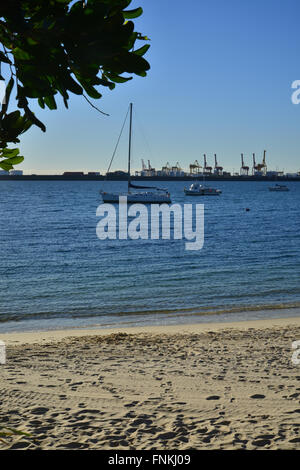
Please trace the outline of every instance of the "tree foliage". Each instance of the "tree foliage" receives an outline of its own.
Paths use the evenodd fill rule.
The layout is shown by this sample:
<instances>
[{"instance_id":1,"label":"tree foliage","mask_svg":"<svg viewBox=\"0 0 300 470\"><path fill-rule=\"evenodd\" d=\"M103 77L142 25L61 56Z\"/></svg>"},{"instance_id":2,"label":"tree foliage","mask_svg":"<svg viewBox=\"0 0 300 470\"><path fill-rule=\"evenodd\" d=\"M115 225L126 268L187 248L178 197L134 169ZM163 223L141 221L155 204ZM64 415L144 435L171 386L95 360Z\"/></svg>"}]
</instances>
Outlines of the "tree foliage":
<instances>
[{"instance_id":1,"label":"tree foliage","mask_svg":"<svg viewBox=\"0 0 300 470\"><path fill-rule=\"evenodd\" d=\"M57 109L57 96L60 94L67 108L70 94L82 95L88 100L102 98L98 87L106 87L112 90L116 84L131 80L133 74L144 76L150 67L144 56L149 47L148 43L136 48L136 41L149 39L135 30L133 20L142 14L142 8L128 9L132 0L51 0L9 0L0 4L0 80L4 80L2 71L6 67L9 77L6 88L5 99L0 110L0 167L6 170L23 160L17 149L7 149L8 145L19 143L19 137L33 125L38 126L44 133L47 129L30 108L32 102L36 100L41 108ZM15 110L8 113L8 108L12 94L15 93Z\"/></svg>"}]
</instances>

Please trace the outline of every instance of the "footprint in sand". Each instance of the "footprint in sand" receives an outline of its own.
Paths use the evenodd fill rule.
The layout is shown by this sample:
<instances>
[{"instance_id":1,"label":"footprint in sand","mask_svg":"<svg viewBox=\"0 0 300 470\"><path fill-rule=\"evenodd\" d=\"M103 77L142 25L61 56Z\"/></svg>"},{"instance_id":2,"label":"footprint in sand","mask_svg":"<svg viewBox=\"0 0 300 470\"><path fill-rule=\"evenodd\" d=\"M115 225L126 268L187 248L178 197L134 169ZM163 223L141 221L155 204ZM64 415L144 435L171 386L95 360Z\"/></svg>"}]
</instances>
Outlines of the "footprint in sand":
<instances>
[{"instance_id":1,"label":"footprint in sand","mask_svg":"<svg viewBox=\"0 0 300 470\"><path fill-rule=\"evenodd\" d=\"M31 411L31 413L36 415L40 415L44 414L49 411L49 408L41 407L36 407L38 408L33 408Z\"/></svg>"},{"instance_id":2,"label":"footprint in sand","mask_svg":"<svg viewBox=\"0 0 300 470\"><path fill-rule=\"evenodd\" d=\"M124 407L134 407L140 402L136 401L135 401L128 403L124 404Z\"/></svg>"},{"instance_id":3,"label":"footprint in sand","mask_svg":"<svg viewBox=\"0 0 300 470\"><path fill-rule=\"evenodd\" d=\"M167 433L162 433L157 435L157 439L166 440L171 439L176 437L178 435L174 432L165 432Z\"/></svg>"},{"instance_id":4,"label":"footprint in sand","mask_svg":"<svg viewBox=\"0 0 300 470\"><path fill-rule=\"evenodd\" d=\"M263 447L271 444L271 441L267 439L260 439L252 441L252 445L255 446Z\"/></svg>"},{"instance_id":5,"label":"footprint in sand","mask_svg":"<svg viewBox=\"0 0 300 470\"><path fill-rule=\"evenodd\" d=\"M296 437L298 438L294 438L289 441L289 442L293 443L297 443L300 442L300 437Z\"/></svg>"}]
</instances>

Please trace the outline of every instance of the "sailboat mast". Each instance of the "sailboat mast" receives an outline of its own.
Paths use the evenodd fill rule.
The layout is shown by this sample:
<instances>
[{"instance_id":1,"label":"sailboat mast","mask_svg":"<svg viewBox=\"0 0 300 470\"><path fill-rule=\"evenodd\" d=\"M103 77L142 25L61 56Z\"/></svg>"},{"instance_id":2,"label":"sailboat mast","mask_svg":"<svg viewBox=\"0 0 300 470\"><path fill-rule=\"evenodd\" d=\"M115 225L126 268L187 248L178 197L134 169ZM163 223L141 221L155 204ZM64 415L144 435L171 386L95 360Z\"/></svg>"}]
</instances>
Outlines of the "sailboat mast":
<instances>
[{"instance_id":1,"label":"sailboat mast","mask_svg":"<svg viewBox=\"0 0 300 470\"><path fill-rule=\"evenodd\" d=\"M130 103L130 115L129 134L129 142L128 161L128 191L129 193L130 183L130 173L131 169L130 164L131 166L131 146L132 128L132 109L133 105L134 104Z\"/></svg>"}]
</instances>

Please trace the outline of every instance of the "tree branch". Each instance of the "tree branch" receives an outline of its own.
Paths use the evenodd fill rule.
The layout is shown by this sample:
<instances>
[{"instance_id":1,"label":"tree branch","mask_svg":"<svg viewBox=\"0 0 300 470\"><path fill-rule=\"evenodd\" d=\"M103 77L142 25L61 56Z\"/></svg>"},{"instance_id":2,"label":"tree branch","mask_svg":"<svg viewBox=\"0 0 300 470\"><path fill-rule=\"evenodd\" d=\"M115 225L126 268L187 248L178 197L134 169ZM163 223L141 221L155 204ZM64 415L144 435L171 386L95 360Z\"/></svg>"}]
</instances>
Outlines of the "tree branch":
<instances>
[{"instance_id":1,"label":"tree branch","mask_svg":"<svg viewBox=\"0 0 300 470\"><path fill-rule=\"evenodd\" d=\"M87 95L82 94L84 95L82 95L91 106L99 112L104 115L109 116L109 114L104 112L98 108L92 103L91 102L86 96Z\"/></svg>"}]
</instances>

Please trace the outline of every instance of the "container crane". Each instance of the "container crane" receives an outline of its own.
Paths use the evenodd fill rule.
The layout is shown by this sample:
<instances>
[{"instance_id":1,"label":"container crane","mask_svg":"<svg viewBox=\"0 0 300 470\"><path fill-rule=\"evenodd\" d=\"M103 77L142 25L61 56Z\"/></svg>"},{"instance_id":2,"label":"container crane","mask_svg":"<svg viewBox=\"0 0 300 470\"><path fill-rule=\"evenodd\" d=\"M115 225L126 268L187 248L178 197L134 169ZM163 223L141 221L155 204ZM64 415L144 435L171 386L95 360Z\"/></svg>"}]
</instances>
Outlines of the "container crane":
<instances>
[{"instance_id":1,"label":"container crane","mask_svg":"<svg viewBox=\"0 0 300 470\"><path fill-rule=\"evenodd\" d=\"M241 162L240 175L243 176L248 176L249 172L249 166L245 165L244 162L244 156L242 152L241 157ZM254 159L255 161L255 157L254 155Z\"/></svg>"},{"instance_id":2,"label":"container crane","mask_svg":"<svg viewBox=\"0 0 300 470\"><path fill-rule=\"evenodd\" d=\"M259 172L265 175L267 171L266 158L266 150L264 150L263 158L262 163L260 163L256 164L255 159L255 154L253 154L253 170L252 172L254 176L255 174L255 172Z\"/></svg>"},{"instance_id":3,"label":"container crane","mask_svg":"<svg viewBox=\"0 0 300 470\"><path fill-rule=\"evenodd\" d=\"M199 160L195 160L195 162L189 165L191 175L192 174L199 174L201 166L198 161Z\"/></svg>"},{"instance_id":4,"label":"container crane","mask_svg":"<svg viewBox=\"0 0 300 470\"><path fill-rule=\"evenodd\" d=\"M182 171L182 167L181 169L180 165L178 161L175 166L172 167L172 171Z\"/></svg>"},{"instance_id":5,"label":"container crane","mask_svg":"<svg viewBox=\"0 0 300 470\"><path fill-rule=\"evenodd\" d=\"M254 176L256 171L258 171L258 165L256 163L255 157L255 153L253 153L253 160L252 175Z\"/></svg>"},{"instance_id":6,"label":"container crane","mask_svg":"<svg viewBox=\"0 0 300 470\"><path fill-rule=\"evenodd\" d=\"M167 176L170 173L171 169L169 162L167 162L165 166L162 167L162 173L166 174Z\"/></svg>"},{"instance_id":7,"label":"container crane","mask_svg":"<svg viewBox=\"0 0 300 470\"><path fill-rule=\"evenodd\" d=\"M223 169L223 167L218 165L217 159L217 155L215 153L214 156L215 162L214 173L218 175L222 175Z\"/></svg>"},{"instance_id":8,"label":"container crane","mask_svg":"<svg viewBox=\"0 0 300 470\"><path fill-rule=\"evenodd\" d=\"M204 165L203 170L206 174L207 173L211 174L212 171L212 167L211 166L207 166L206 154L204 154Z\"/></svg>"},{"instance_id":9,"label":"container crane","mask_svg":"<svg viewBox=\"0 0 300 470\"><path fill-rule=\"evenodd\" d=\"M155 176L155 172L156 174L155 168L152 167L150 163L150 160L148 160L148 176Z\"/></svg>"}]
</instances>

